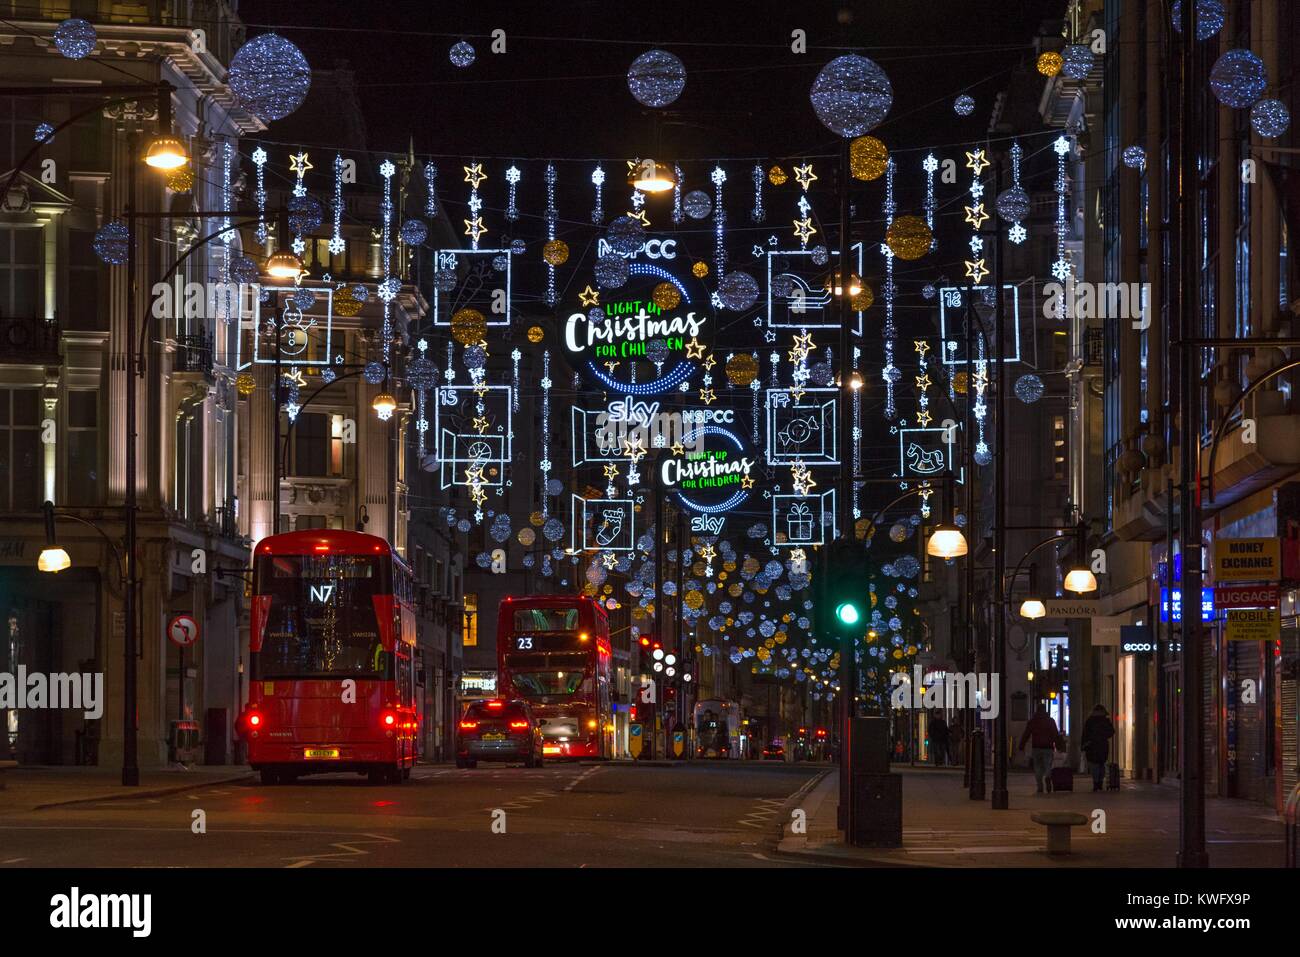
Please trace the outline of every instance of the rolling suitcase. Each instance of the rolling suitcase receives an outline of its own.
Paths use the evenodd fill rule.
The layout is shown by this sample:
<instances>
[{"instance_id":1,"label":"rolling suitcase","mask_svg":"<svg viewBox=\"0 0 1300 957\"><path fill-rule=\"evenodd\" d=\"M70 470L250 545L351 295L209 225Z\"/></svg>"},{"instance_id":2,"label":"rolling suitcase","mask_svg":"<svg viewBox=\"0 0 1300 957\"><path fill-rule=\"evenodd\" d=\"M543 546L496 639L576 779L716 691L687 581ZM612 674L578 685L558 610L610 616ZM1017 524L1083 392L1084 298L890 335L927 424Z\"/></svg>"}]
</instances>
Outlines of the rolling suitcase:
<instances>
[{"instance_id":1,"label":"rolling suitcase","mask_svg":"<svg viewBox=\"0 0 1300 957\"><path fill-rule=\"evenodd\" d=\"M1053 767L1050 773L1050 780L1051 790L1055 792L1062 791L1073 791L1073 770L1068 767Z\"/></svg>"},{"instance_id":2,"label":"rolling suitcase","mask_svg":"<svg viewBox=\"0 0 1300 957\"><path fill-rule=\"evenodd\" d=\"M1107 767L1106 790L1120 790L1120 769L1117 763L1111 762Z\"/></svg>"}]
</instances>

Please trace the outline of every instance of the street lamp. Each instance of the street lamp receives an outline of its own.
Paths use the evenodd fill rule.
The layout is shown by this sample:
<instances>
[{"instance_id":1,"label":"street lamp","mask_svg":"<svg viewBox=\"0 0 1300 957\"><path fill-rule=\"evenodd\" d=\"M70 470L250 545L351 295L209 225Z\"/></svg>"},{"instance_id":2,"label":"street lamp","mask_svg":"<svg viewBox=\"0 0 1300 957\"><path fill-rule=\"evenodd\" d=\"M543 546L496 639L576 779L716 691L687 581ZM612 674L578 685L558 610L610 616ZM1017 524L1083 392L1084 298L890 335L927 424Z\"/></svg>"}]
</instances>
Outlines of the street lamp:
<instances>
[{"instance_id":1,"label":"street lamp","mask_svg":"<svg viewBox=\"0 0 1300 957\"><path fill-rule=\"evenodd\" d=\"M374 398L372 402L372 407L380 421L386 421L390 419L397 407L397 401L394 396L386 392L380 392Z\"/></svg>"},{"instance_id":2,"label":"street lamp","mask_svg":"<svg viewBox=\"0 0 1300 957\"><path fill-rule=\"evenodd\" d=\"M926 550L928 555L945 559L951 559L968 554L968 545L963 533L956 525L942 524L936 526L927 542Z\"/></svg>"},{"instance_id":3,"label":"street lamp","mask_svg":"<svg viewBox=\"0 0 1300 957\"><path fill-rule=\"evenodd\" d=\"M1027 619L1034 620L1045 617L1046 613L1045 605L1041 600L1034 598L1024 599L1021 605L1019 611L1020 616Z\"/></svg>"},{"instance_id":4,"label":"street lamp","mask_svg":"<svg viewBox=\"0 0 1300 957\"><path fill-rule=\"evenodd\" d=\"M281 250L271 255L266 264L266 271L272 278L285 279L296 279L303 271L303 264L297 255L287 250Z\"/></svg>"},{"instance_id":5,"label":"street lamp","mask_svg":"<svg viewBox=\"0 0 1300 957\"><path fill-rule=\"evenodd\" d=\"M174 170L187 164L189 159L184 146L179 139L169 134L163 134L154 138L149 147L145 157L145 162L148 166L163 171L169 171Z\"/></svg>"},{"instance_id":6,"label":"street lamp","mask_svg":"<svg viewBox=\"0 0 1300 957\"><path fill-rule=\"evenodd\" d=\"M654 193L664 192L673 189L676 184L676 179L672 168L665 164L659 163L652 159L647 159L640 162L629 175L628 180L629 185L641 192Z\"/></svg>"},{"instance_id":7,"label":"street lamp","mask_svg":"<svg viewBox=\"0 0 1300 957\"><path fill-rule=\"evenodd\" d=\"M1063 589L1079 594L1097 590L1098 585L1095 576L1090 570L1084 567L1075 567L1068 572L1063 581Z\"/></svg>"}]
</instances>

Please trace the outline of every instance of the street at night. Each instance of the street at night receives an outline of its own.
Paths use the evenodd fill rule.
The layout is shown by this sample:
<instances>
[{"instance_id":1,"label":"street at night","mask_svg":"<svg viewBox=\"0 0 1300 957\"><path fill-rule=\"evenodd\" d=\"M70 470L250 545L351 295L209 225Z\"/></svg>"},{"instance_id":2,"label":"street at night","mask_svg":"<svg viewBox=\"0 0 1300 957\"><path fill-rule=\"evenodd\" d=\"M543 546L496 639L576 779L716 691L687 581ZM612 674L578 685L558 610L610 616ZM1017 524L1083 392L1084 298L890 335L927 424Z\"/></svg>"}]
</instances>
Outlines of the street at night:
<instances>
[{"instance_id":1,"label":"street at night","mask_svg":"<svg viewBox=\"0 0 1300 957\"><path fill-rule=\"evenodd\" d=\"M389 923L461 928L523 950L547 936L613 946L744 946L776 925L872 943L877 923L914 935L980 928L1005 940L1153 931L1285 934L1284 874L1300 866L1300 321L1300 146L1293 128L1300 0L612 0L429 2L410 0L0 0L0 927L61 937L250 944L249 909L269 921L255 942L388 946Z\"/></svg>"}]
</instances>

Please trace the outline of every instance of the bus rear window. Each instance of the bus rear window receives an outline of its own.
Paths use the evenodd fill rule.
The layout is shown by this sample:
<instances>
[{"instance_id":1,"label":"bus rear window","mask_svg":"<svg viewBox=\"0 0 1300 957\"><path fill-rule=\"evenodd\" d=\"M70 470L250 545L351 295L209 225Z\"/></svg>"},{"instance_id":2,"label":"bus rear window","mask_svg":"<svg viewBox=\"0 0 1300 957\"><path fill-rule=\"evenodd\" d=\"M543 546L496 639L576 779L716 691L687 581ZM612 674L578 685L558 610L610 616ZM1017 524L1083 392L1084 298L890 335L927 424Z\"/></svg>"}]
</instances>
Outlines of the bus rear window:
<instances>
[{"instance_id":1,"label":"bus rear window","mask_svg":"<svg viewBox=\"0 0 1300 957\"><path fill-rule=\"evenodd\" d=\"M520 633L535 633L576 631L579 626L579 608L546 608L515 609L514 614L514 631Z\"/></svg>"}]
</instances>

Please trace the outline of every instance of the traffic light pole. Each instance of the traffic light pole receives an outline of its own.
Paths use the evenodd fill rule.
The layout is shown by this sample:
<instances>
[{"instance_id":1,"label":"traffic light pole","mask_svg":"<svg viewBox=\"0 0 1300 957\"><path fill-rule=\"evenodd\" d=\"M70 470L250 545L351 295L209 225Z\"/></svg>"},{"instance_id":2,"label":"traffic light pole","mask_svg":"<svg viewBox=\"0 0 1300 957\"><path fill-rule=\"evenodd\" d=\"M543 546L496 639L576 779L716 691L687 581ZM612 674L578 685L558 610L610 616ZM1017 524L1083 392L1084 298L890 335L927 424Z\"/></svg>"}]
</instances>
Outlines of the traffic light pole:
<instances>
[{"instance_id":1,"label":"traffic light pole","mask_svg":"<svg viewBox=\"0 0 1300 957\"><path fill-rule=\"evenodd\" d=\"M839 179L840 186L839 263L839 332L838 351L840 375L839 433L842 438L851 435L852 411L851 296L850 149L847 137L841 144ZM852 841L854 821L853 811L854 799L852 757L850 734L854 715L858 679L857 672L855 630L842 628L839 669L841 712L839 759L841 791L839 820L847 843ZM839 488L837 540L851 548L853 540L852 516L853 472L853 456L842 451ZM836 617L825 608L824 619L838 624ZM833 278L831 286L833 294L836 286Z\"/></svg>"},{"instance_id":2,"label":"traffic light pole","mask_svg":"<svg viewBox=\"0 0 1300 957\"><path fill-rule=\"evenodd\" d=\"M991 809L1009 809L1008 772L1008 729L1005 698L1008 679L1006 671L1007 619L1005 576L1007 519L1007 489L1010 477L1006 455L1006 427L1007 379L1005 316L1003 284L1002 230L997 230L995 242L994 289L995 299L994 360L996 364L995 479L995 604L996 612L993 674L998 676L996 710L994 721L994 777L991 799ZM999 156L995 170L994 196L1001 189L1003 162Z\"/></svg>"}]
</instances>

